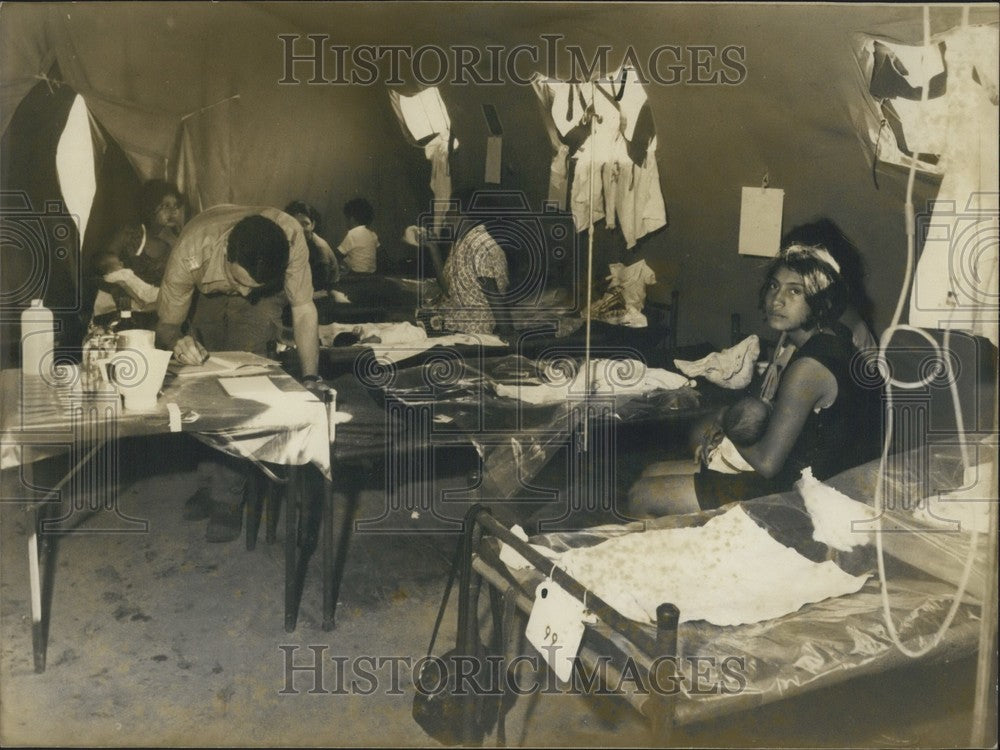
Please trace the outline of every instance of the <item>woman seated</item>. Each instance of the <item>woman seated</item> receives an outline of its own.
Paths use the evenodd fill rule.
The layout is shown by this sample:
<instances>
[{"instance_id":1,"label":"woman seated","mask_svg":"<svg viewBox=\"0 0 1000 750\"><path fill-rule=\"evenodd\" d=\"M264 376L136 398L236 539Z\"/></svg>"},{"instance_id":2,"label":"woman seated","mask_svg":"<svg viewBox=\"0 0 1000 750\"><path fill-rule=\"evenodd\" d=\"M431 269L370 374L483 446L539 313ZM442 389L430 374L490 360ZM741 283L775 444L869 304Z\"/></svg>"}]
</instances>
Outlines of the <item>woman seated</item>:
<instances>
[{"instance_id":1,"label":"woman seated","mask_svg":"<svg viewBox=\"0 0 1000 750\"><path fill-rule=\"evenodd\" d=\"M877 389L864 388L856 378L857 350L843 328L837 324L848 298L839 265L824 247L793 244L786 247L771 266L760 292L760 305L770 327L784 335L797 348L778 380L773 406L759 440L734 447L731 440L725 447L736 452L753 471L724 473L706 468L711 459L703 448L695 452L705 464L697 474L689 462L666 462L649 467L629 492L630 514L639 517L691 512L718 507L727 503L789 490L807 466L822 480L877 456L880 433L880 402ZM697 435L698 446L708 446L721 428L724 413Z\"/></svg>"},{"instance_id":2,"label":"woman seated","mask_svg":"<svg viewBox=\"0 0 1000 750\"><path fill-rule=\"evenodd\" d=\"M309 261L314 292L322 297L330 295L333 285L339 281L340 275L339 264L330 245L320 234L321 217L317 209L304 201L296 200L287 205L283 211L295 218L302 226L309 252Z\"/></svg>"},{"instance_id":3,"label":"woman seated","mask_svg":"<svg viewBox=\"0 0 1000 750\"><path fill-rule=\"evenodd\" d=\"M495 334L509 340L513 335L513 328L505 298L510 282L507 255L490 233L489 223L466 217L459 210L450 212L447 220L453 236L459 237L442 263L442 246L446 244L434 238L428 238L427 246L442 292L441 297L432 304L430 321L431 329L474 334ZM468 207L471 197L459 198L459 205Z\"/></svg>"},{"instance_id":4,"label":"woman seated","mask_svg":"<svg viewBox=\"0 0 1000 750\"><path fill-rule=\"evenodd\" d=\"M139 197L139 223L122 226L106 250L93 258L93 267L101 280L93 311L95 321L107 320L114 316L116 310L126 306L131 307L136 324L149 329L155 326L155 315L159 288L169 255L187 219L185 199L174 184L156 178L143 184Z\"/></svg>"}]
</instances>

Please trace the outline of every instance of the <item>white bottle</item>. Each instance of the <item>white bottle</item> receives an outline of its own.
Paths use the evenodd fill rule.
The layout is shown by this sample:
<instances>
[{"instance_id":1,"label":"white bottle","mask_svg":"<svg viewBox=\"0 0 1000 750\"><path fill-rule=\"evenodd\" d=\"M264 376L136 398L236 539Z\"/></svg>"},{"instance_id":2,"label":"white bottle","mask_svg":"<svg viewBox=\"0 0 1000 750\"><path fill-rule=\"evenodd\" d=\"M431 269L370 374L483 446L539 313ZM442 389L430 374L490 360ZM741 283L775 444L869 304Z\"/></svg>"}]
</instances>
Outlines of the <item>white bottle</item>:
<instances>
[{"instance_id":1,"label":"white bottle","mask_svg":"<svg viewBox=\"0 0 1000 750\"><path fill-rule=\"evenodd\" d=\"M43 306L43 299L32 299L29 307L22 312L21 323L22 371L23 376L41 376L42 372L43 361L49 356L54 349L54 325L52 312Z\"/></svg>"}]
</instances>

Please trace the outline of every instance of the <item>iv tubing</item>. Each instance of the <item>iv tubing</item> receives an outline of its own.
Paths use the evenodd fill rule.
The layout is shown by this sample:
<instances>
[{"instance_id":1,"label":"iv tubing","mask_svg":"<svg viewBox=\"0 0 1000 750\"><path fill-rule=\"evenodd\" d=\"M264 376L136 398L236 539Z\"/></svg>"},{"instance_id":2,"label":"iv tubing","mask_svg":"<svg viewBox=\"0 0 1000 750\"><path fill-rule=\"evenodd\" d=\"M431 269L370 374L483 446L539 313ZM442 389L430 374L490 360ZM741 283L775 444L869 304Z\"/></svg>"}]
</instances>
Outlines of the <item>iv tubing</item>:
<instances>
[{"instance_id":1,"label":"iv tubing","mask_svg":"<svg viewBox=\"0 0 1000 750\"><path fill-rule=\"evenodd\" d=\"M918 658L935 649L950 626L968 586L977 546L979 530L973 525L966 561L950 607L944 621L927 646L913 651L903 644L892 619L886 579L882 532L883 500L885 466L893 431L892 392L893 381L889 372L886 387L887 425L876 483L874 502L876 517L875 535L879 578L884 619L892 641L901 652L911 658ZM937 356L943 361L956 413L956 425L961 443L964 466L969 465L965 439L965 430L956 383L949 360L943 355L936 341L920 328L899 324L907 291L911 285L915 252L913 194L917 153L910 160L905 210L907 242L907 260L904 280L891 324L881 337L879 349L879 361L886 362L885 355L895 331L906 330L919 334L931 343ZM930 29L929 6L923 6L924 49L930 46ZM925 81L922 86L921 103L926 104L929 87ZM950 330L946 328L944 343L947 351ZM915 384L896 384L906 388ZM923 385L930 381L923 379L918 385Z\"/></svg>"}]
</instances>

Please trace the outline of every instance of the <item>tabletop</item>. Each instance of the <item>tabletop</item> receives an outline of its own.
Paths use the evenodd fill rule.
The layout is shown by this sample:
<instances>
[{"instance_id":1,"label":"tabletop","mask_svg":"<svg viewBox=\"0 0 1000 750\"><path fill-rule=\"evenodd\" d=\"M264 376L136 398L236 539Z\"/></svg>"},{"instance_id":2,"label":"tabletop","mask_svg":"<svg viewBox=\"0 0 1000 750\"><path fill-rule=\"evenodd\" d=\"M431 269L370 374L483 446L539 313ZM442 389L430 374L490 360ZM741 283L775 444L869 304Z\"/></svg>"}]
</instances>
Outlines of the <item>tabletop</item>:
<instances>
[{"instance_id":1,"label":"tabletop","mask_svg":"<svg viewBox=\"0 0 1000 750\"><path fill-rule=\"evenodd\" d=\"M30 461L58 454L67 441L86 441L98 432L105 437L128 437L187 431L217 449L242 457L274 463L299 465L313 463L329 477L329 431L325 405L275 364L266 375L278 392L264 400L230 397L216 376L182 377L168 373L154 411L129 412L115 393L82 394L73 367L63 367L50 378L22 377L20 371L11 369L0 372L0 465L3 469L26 461L23 447L31 446ZM171 420L168 404L177 404L180 420Z\"/></svg>"}]
</instances>

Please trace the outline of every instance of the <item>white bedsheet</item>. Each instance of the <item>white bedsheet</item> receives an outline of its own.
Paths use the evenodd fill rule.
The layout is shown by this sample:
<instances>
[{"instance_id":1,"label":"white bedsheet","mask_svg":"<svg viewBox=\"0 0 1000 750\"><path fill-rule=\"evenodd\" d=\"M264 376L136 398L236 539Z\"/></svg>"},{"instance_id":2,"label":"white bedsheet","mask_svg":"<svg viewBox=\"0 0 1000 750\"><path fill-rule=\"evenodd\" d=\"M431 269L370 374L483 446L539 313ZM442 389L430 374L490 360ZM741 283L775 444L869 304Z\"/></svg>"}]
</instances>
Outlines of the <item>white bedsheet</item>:
<instances>
[{"instance_id":1,"label":"white bedsheet","mask_svg":"<svg viewBox=\"0 0 1000 750\"><path fill-rule=\"evenodd\" d=\"M701 527L665 529L626 534L589 547L568 550L560 554L557 564L626 617L642 622L654 622L657 605L670 602L680 609L680 621L703 620L722 626L740 625L776 618L797 611L802 605L856 592L862 587L869 576L851 576L831 561L815 563L776 541L737 505L724 514L714 517Z\"/></svg>"}]
</instances>

